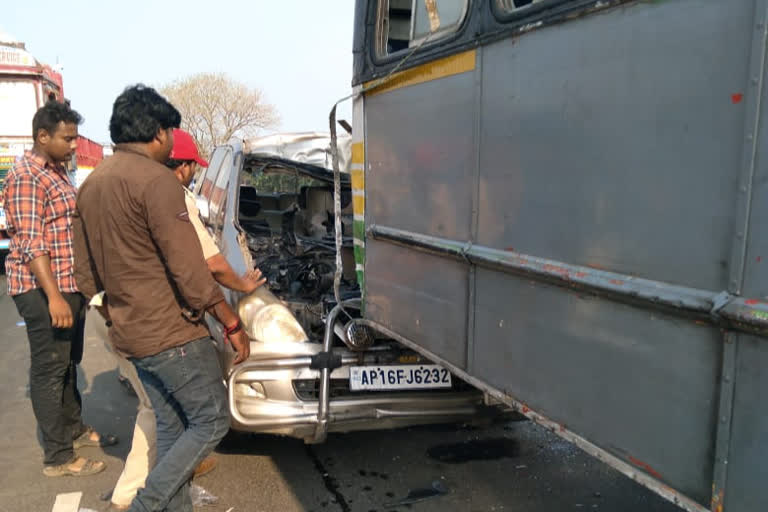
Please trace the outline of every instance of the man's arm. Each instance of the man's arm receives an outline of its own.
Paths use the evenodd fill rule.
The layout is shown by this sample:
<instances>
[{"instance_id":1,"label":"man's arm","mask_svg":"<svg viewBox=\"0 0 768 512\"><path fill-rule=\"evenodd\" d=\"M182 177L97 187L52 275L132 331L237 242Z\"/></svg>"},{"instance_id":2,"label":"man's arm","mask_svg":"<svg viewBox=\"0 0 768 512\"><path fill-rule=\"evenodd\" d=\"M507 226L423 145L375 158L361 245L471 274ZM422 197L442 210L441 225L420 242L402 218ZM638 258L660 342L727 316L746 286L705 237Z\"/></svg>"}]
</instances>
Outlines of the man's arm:
<instances>
[{"instance_id":1,"label":"man's arm","mask_svg":"<svg viewBox=\"0 0 768 512\"><path fill-rule=\"evenodd\" d=\"M82 220L78 211L73 216L72 220L73 238L74 260L74 275L78 289L85 296L88 302L94 296L103 290L103 285L100 280L95 269L95 265L92 259L88 240Z\"/></svg>"},{"instance_id":2,"label":"man's arm","mask_svg":"<svg viewBox=\"0 0 768 512\"><path fill-rule=\"evenodd\" d=\"M73 314L69 305L62 296L52 272L49 253L45 243L43 230L44 226L43 218L45 207L46 194L32 174L23 173L13 176L6 184L6 214L11 221L14 228L14 240L21 253L22 263L28 264L32 273L48 298L49 311L53 328L70 328L73 324Z\"/></svg>"},{"instance_id":3,"label":"man's arm","mask_svg":"<svg viewBox=\"0 0 768 512\"><path fill-rule=\"evenodd\" d=\"M207 267L216 281L223 286L230 289L248 294L252 292L266 282L266 278L263 278L260 269L255 269L241 276L235 272L221 253L218 253L206 260Z\"/></svg>"},{"instance_id":4,"label":"man's arm","mask_svg":"<svg viewBox=\"0 0 768 512\"><path fill-rule=\"evenodd\" d=\"M201 313L225 298L213 280L204 260L200 243L189 219L182 190L173 174L169 172L159 176L146 185L143 199L148 227L152 237L164 260L169 273L186 305L195 312Z\"/></svg>"},{"instance_id":5,"label":"man's arm","mask_svg":"<svg viewBox=\"0 0 768 512\"><path fill-rule=\"evenodd\" d=\"M218 320L225 328L225 334L236 352L236 357L233 364L238 364L246 360L250 354L250 341L240 323L239 317L229 306L225 301L221 301L208 309L208 312ZM234 329L236 331L226 335L226 330Z\"/></svg>"},{"instance_id":6,"label":"man's arm","mask_svg":"<svg viewBox=\"0 0 768 512\"><path fill-rule=\"evenodd\" d=\"M194 201L194 197L189 191L185 190L185 202L189 216L189 219L193 226L200 242L205 260L211 273L216 281L223 286L229 289L245 293L250 293L265 283L267 279L262 279L259 269L254 269L242 276L237 275L222 254L200 218L198 209Z\"/></svg>"},{"instance_id":7,"label":"man's arm","mask_svg":"<svg viewBox=\"0 0 768 512\"><path fill-rule=\"evenodd\" d=\"M104 287L96 269L95 264L91 256L90 243L81 217L79 211L76 211L72 218L74 261L74 276L79 291L86 297L86 301L90 306L92 302L97 302L99 305L94 305L108 324L111 322L107 304L107 298L103 293ZM96 300L93 300L99 293L103 295Z\"/></svg>"},{"instance_id":8,"label":"man's arm","mask_svg":"<svg viewBox=\"0 0 768 512\"><path fill-rule=\"evenodd\" d=\"M164 259L168 270L179 292L188 306L197 312L207 311L228 329L233 328L239 323L239 318L226 302L220 289L213 279L205 263L201 246L196 233L190 221L184 198L184 194L174 175L169 172L160 176L147 185L144 195L144 204L149 228L153 239ZM241 329L228 337L238 354L235 363L243 362L248 356L250 345L245 332Z\"/></svg>"}]
</instances>

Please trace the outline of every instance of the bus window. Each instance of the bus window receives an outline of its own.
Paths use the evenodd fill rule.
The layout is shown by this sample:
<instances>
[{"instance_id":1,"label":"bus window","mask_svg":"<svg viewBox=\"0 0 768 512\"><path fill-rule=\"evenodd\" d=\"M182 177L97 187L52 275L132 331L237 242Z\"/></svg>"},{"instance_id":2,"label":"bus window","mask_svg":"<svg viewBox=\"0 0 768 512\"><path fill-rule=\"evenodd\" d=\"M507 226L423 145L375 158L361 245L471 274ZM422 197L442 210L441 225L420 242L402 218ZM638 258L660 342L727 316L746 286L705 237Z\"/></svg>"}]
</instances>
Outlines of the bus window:
<instances>
[{"instance_id":1,"label":"bus window","mask_svg":"<svg viewBox=\"0 0 768 512\"><path fill-rule=\"evenodd\" d=\"M379 10L377 48L378 56L384 56L404 50L419 44L426 38L438 39L456 31L464 19L468 10L469 0L379 0Z\"/></svg>"},{"instance_id":2,"label":"bus window","mask_svg":"<svg viewBox=\"0 0 768 512\"><path fill-rule=\"evenodd\" d=\"M515 13L525 9L530 6L536 4L543 2L545 0L496 0L497 5L502 12L507 13Z\"/></svg>"}]
</instances>

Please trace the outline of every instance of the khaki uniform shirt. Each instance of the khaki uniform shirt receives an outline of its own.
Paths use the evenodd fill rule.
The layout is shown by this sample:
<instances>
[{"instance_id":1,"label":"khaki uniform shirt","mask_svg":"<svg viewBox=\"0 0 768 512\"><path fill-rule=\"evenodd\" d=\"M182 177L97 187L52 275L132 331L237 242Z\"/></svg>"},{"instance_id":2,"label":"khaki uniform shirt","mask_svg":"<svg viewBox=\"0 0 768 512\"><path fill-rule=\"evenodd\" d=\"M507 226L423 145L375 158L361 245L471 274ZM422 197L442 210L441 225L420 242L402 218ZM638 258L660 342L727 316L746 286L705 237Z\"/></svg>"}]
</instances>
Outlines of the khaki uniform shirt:
<instances>
[{"instance_id":1,"label":"khaki uniform shirt","mask_svg":"<svg viewBox=\"0 0 768 512\"><path fill-rule=\"evenodd\" d=\"M184 191L186 205L190 221L195 229L203 251L203 257L206 261L220 252L213 239L202 222L196 202L194 194L186 187L182 187Z\"/></svg>"}]
</instances>

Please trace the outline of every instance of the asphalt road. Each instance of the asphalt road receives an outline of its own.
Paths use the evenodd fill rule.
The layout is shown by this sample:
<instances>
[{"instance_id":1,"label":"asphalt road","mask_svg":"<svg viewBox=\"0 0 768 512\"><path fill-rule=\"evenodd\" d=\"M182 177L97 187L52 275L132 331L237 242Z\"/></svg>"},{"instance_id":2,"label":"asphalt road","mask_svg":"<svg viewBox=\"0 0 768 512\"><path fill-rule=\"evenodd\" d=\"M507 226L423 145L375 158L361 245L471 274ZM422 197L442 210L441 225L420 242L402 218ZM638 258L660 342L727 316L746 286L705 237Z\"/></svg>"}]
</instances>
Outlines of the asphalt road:
<instances>
[{"instance_id":1,"label":"asphalt road","mask_svg":"<svg viewBox=\"0 0 768 512\"><path fill-rule=\"evenodd\" d=\"M297 440L255 435L230 435L216 452L220 467L195 482L219 500L198 510L214 512L385 511L515 511L538 512L565 511L677 512L681 510L548 432L529 422L510 421L479 428L450 425L330 436L326 444L308 446ZM114 364L102 341L87 335L85 356L80 377L85 420L100 430L120 435L121 443L105 452L95 448L83 449L85 455L106 459L108 466L104 473L90 478L47 478L42 475L41 454L28 395L28 349L26 335L11 299L5 295L5 278L0 277L0 336L4 353L0 361L0 465L0 512L51 512L57 494L82 491L81 507L101 511L106 503L101 500L117 479L129 446L137 402L118 383Z\"/></svg>"}]
</instances>

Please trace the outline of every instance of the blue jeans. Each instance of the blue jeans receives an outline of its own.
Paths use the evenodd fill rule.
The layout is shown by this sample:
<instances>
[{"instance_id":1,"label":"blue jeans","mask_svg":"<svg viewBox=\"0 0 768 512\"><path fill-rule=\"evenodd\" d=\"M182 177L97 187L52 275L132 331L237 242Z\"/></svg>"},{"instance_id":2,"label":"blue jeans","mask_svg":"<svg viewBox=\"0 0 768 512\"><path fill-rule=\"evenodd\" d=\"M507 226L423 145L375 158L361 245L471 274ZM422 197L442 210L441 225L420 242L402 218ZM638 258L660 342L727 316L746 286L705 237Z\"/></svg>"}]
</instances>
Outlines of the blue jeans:
<instances>
[{"instance_id":1,"label":"blue jeans","mask_svg":"<svg viewBox=\"0 0 768 512\"><path fill-rule=\"evenodd\" d=\"M133 512L194 512L189 493L189 484L195 468L215 447L228 431L230 426L226 392L216 351L211 337L205 337L151 356L131 359L136 368L155 411L157 422L157 464L149 474L144 488L140 489L129 510Z\"/></svg>"}]
</instances>

